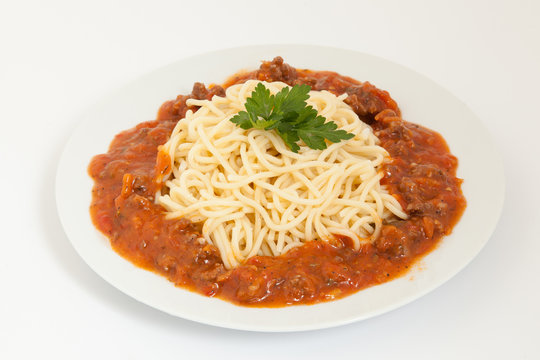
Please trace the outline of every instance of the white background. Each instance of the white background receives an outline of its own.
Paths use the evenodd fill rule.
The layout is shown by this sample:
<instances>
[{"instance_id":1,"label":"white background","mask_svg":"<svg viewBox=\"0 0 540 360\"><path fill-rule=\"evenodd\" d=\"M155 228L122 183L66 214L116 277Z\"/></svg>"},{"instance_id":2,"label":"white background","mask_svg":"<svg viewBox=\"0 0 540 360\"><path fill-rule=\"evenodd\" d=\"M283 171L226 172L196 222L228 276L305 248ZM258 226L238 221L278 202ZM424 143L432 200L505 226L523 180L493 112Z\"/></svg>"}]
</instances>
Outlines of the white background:
<instances>
[{"instance_id":1,"label":"white background","mask_svg":"<svg viewBox=\"0 0 540 360\"><path fill-rule=\"evenodd\" d=\"M1 1L0 6L0 117L1 195L0 284L0 359L68 358L73 359L236 358L288 358L445 359L540 359L540 217L540 168L539 151L540 121L540 1L265 1L152 1L97 1L88 2L68 1ZM426 296L393 312L359 323L327 330L283 334L253 333L216 328L175 318L139 303L116 290L92 272L72 248L59 223L54 200L54 177L59 156L80 114L101 97L144 73L187 56L227 47L266 43L303 43L343 47L381 56L427 75L463 100L486 124L503 156L507 183L505 208L496 231L480 255L452 280Z\"/></svg>"}]
</instances>

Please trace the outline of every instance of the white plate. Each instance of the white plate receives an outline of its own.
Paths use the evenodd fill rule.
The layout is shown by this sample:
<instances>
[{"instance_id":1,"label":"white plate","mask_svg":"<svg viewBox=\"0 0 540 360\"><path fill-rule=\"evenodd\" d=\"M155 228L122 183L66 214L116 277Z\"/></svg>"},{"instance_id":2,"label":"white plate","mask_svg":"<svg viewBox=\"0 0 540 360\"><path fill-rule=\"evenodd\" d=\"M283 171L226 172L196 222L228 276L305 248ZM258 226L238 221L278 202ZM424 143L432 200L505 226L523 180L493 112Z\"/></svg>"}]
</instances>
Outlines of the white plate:
<instances>
[{"instance_id":1,"label":"white plate","mask_svg":"<svg viewBox=\"0 0 540 360\"><path fill-rule=\"evenodd\" d=\"M502 162L486 130L477 117L458 99L434 82L411 70L383 59L353 51L326 47L299 45L265 45L222 50L187 58L143 76L88 109L66 146L59 164L56 182L56 196L59 215L67 235L77 251L90 267L108 282L130 296L150 306L186 319L223 327L256 331L293 331L325 328L362 320L391 310L410 302L431 291L451 278L475 257L488 240L494 229L503 205L504 183ZM256 69L262 60L269 60L280 54L287 62L295 67L335 71L362 81L368 81L382 89L388 90L402 110L404 119L429 127L441 133L459 160L458 176L464 179L463 190L468 203L465 213L451 235L443 239L440 245L421 261L422 271L416 266L406 275L393 281L366 289L343 299L321 304L280 308L249 308L233 305L220 299L210 298L178 288L162 277L136 267L112 251L108 240L94 228L89 216L92 182L87 173L87 166L94 155L106 152L114 135L145 120L153 119L161 103L180 94L189 93L194 82L219 83L240 69Z\"/></svg>"}]
</instances>

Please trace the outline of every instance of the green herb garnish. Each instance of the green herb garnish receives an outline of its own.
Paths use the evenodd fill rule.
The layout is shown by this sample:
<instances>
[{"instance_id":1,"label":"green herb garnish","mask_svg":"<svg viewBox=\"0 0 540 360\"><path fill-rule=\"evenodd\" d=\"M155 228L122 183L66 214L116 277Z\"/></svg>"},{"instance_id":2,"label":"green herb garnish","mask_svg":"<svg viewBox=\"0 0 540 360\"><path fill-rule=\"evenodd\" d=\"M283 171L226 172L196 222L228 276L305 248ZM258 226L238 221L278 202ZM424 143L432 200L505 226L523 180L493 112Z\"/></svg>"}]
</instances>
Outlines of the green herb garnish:
<instances>
[{"instance_id":1,"label":"green herb garnish","mask_svg":"<svg viewBox=\"0 0 540 360\"><path fill-rule=\"evenodd\" d=\"M269 90L260 82L245 103L246 111L241 111L229 120L246 130L251 128L269 130L275 130L293 152L297 153L300 148L297 142L301 139L309 148L321 150L328 148L325 139L335 143L353 138L354 134L348 133L344 130L337 130L337 125L331 121L327 122L323 116L317 115L317 111L311 106L307 105L306 101L309 97L310 85L295 85L291 88L285 87L275 95L271 95Z\"/></svg>"}]
</instances>

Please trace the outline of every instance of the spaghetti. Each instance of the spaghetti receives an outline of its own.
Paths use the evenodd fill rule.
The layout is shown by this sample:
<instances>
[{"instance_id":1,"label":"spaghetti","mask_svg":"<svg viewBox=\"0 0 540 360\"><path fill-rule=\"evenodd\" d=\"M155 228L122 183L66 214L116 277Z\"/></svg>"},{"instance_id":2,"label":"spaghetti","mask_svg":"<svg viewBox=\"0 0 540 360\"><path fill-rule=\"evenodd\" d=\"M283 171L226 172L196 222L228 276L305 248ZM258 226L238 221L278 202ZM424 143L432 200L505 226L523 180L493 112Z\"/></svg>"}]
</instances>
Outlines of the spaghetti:
<instances>
[{"instance_id":1,"label":"spaghetti","mask_svg":"<svg viewBox=\"0 0 540 360\"><path fill-rule=\"evenodd\" d=\"M316 238L327 241L338 235L350 238L356 250L365 242L372 242L379 236L383 222L398 218L407 218L399 203L380 183L382 176L381 167L389 155L372 131L344 101L348 94L337 96L327 91L311 91L307 102L328 120L336 123L339 128L356 135L351 140L330 144L326 150L314 150L302 144L298 154L290 151L279 136L272 131L239 128L229 120L240 111L245 110L244 104L259 81L250 80L242 84L229 86L224 97L215 96L210 100L188 99L186 105L200 107L196 112L189 110L183 119L179 120L166 144L159 149L170 157L172 172L163 179L163 185L155 200L167 210L167 219L188 218L193 222L202 224L202 240L212 244L218 248L225 267L232 269L254 255L277 256ZM262 82L274 95L287 84L280 82Z\"/></svg>"}]
</instances>

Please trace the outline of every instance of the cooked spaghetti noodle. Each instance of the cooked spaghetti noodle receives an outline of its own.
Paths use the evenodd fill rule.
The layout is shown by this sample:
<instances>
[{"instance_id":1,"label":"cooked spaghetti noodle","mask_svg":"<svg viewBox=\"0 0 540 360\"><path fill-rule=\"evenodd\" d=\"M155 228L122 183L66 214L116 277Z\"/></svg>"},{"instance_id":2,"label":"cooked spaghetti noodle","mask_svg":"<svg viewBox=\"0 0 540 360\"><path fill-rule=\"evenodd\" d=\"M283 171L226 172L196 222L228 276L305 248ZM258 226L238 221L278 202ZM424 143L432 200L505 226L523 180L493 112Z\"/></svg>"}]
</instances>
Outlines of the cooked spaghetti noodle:
<instances>
[{"instance_id":1,"label":"cooked spaghetti noodle","mask_svg":"<svg viewBox=\"0 0 540 360\"><path fill-rule=\"evenodd\" d=\"M298 153L291 152L275 132L255 129L243 130L229 120L240 111L245 110L244 104L259 81L250 80L245 83L231 86L227 89L225 97L214 96L212 100L188 100L187 105L200 107L196 112L188 111L183 119L179 120L168 142L159 149L170 157L172 172L163 179L164 185L155 200L166 209L168 218L187 218L196 223L202 223L203 240L217 246L226 268L233 268L255 255L277 256L314 239L329 240L335 235L345 236L351 239L355 249L359 248L362 242L374 241L380 233L383 221L398 217L407 218L398 201L380 185L381 166L388 157L387 151L380 146L370 127L364 123L344 101L347 93L338 97L327 91L311 91L307 102L329 121L335 122L339 128L356 135L351 140L328 144L326 150L314 150L302 144ZM287 85L280 82L264 83L273 95Z\"/></svg>"}]
</instances>

